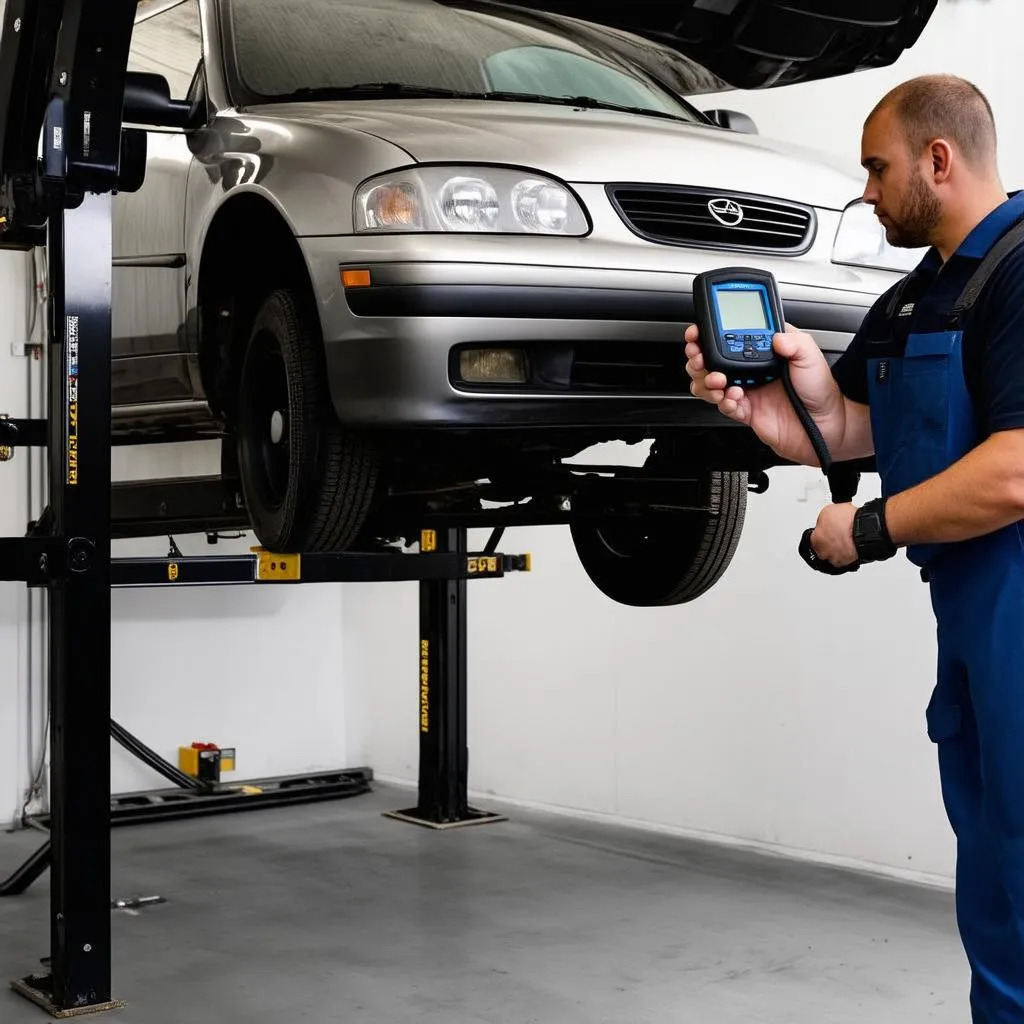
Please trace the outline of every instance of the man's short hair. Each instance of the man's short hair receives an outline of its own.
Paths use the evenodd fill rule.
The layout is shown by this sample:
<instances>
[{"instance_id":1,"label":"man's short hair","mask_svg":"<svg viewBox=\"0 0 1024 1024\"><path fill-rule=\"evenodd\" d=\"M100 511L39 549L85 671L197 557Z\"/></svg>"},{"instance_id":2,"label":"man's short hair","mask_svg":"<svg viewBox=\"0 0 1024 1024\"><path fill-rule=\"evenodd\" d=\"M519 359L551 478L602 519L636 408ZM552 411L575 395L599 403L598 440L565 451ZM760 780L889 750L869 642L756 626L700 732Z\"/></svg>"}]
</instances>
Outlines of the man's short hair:
<instances>
[{"instance_id":1,"label":"man's short hair","mask_svg":"<svg viewBox=\"0 0 1024 1024\"><path fill-rule=\"evenodd\" d=\"M995 161L997 134L991 105L979 88L965 79L952 75L937 74L916 77L897 86L882 98L868 117L866 123L884 109L890 107L894 110L902 127L906 141L912 153L917 154L935 138L943 138L955 145L970 164L978 167Z\"/></svg>"}]
</instances>

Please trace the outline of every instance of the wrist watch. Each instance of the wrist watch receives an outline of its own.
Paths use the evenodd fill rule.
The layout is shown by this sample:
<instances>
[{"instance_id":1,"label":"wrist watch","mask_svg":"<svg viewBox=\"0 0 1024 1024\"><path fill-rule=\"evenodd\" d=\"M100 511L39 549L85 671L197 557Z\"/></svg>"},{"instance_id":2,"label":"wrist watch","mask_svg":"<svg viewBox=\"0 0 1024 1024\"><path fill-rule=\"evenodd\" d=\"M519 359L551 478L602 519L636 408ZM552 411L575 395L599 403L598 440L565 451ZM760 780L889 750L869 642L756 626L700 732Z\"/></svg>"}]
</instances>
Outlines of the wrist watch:
<instances>
[{"instance_id":1,"label":"wrist watch","mask_svg":"<svg viewBox=\"0 0 1024 1024\"><path fill-rule=\"evenodd\" d=\"M853 540L860 562L869 562L885 560L894 556L898 549L891 539L885 521L885 499L873 499L865 504L856 511L853 526Z\"/></svg>"}]
</instances>

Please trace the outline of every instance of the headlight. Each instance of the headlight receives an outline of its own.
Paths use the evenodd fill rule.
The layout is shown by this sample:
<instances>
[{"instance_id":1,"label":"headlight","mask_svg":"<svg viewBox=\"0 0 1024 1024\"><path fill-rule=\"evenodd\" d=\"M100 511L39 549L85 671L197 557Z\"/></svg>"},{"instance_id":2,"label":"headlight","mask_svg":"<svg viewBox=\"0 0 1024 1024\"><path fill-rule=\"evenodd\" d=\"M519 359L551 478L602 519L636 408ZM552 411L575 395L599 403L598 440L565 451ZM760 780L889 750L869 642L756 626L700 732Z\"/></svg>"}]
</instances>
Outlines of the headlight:
<instances>
[{"instance_id":1,"label":"headlight","mask_svg":"<svg viewBox=\"0 0 1024 1024\"><path fill-rule=\"evenodd\" d=\"M543 175L506 168L433 166L414 168L373 178L360 185L354 197L354 223L356 232L448 232L521 233L570 236L582 236L589 230L587 217L580 203L567 187Z\"/></svg>"},{"instance_id":2,"label":"headlight","mask_svg":"<svg viewBox=\"0 0 1024 1024\"><path fill-rule=\"evenodd\" d=\"M846 207L842 216L834 244L832 258L835 263L902 272L912 271L924 256L926 249L903 249L892 246L886 240L884 228L875 215L872 207L858 199Z\"/></svg>"}]
</instances>

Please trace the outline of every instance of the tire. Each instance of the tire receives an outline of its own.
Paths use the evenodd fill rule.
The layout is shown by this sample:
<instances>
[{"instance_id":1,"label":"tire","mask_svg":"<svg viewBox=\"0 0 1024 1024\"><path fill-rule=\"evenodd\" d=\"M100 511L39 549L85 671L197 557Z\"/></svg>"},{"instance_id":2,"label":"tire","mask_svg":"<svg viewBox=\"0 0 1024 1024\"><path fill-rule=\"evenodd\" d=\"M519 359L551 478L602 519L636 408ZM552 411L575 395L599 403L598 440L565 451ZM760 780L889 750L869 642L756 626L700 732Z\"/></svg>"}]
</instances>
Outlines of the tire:
<instances>
[{"instance_id":1,"label":"tire","mask_svg":"<svg viewBox=\"0 0 1024 1024\"><path fill-rule=\"evenodd\" d=\"M378 467L368 441L340 427L329 398L319 325L292 290L277 290L268 295L257 313L242 362L236 421L238 465L242 493L254 532L262 546L275 552L344 551L353 541L364 524L373 499Z\"/></svg>"},{"instance_id":2,"label":"tire","mask_svg":"<svg viewBox=\"0 0 1024 1024\"><path fill-rule=\"evenodd\" d=\"M618 603L638 607L666 606L692 602L703 595L720 580L733 558L743 528L747 498L747 474L731 472L711 472L708 481L712 504L718 511L652 515L647 519L624 519L596 525L592 522L573 522L570 528L576 551L585 572L600 591Z\"/></svg>"}]
</instances>

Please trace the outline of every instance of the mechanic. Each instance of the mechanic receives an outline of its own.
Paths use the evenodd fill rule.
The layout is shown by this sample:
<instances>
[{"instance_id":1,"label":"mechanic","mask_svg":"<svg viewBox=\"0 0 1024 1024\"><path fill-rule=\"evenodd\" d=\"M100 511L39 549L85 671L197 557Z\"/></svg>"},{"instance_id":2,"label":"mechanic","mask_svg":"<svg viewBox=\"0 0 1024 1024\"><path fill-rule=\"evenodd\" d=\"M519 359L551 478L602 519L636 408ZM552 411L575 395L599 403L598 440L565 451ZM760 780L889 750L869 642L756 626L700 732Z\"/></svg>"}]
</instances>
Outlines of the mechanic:
<instances>
[{"instance_id":1,"label":"mechanic","mask_svg":"<svg viewBox=\"0 0 1024 1024\"><path fill-rule=\"evenodd\" d=\"M1024 194L1008 196L998 173L995 125L989 103L975 85L951 75L930 75L907 81L884 96L863 124L862 161L868 177L863 199L873 207L891 245L928 250L916 269L874 303L852 343L831 371L814 339L789 325L774 341L777 354L789 360L792 383L818 424L836 462L875 455L883 496L864 505L832 504L822 510L810 540L815 553L837 567L891 558L901 547L927 583L937 624L937 677L926 711L927 734L936 745L944 805L957 842L956 903L959 932L971 970L970 1006L974 1023L1024 1022L1024 244ZM782 458L811 466L819 464L779 381L747 393L706 372L692 325L685 334L691 392L751 429Z\"/></svg>"}]
</instances>

